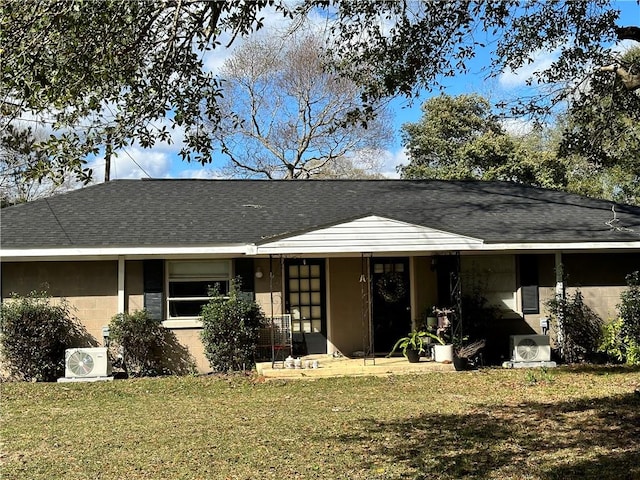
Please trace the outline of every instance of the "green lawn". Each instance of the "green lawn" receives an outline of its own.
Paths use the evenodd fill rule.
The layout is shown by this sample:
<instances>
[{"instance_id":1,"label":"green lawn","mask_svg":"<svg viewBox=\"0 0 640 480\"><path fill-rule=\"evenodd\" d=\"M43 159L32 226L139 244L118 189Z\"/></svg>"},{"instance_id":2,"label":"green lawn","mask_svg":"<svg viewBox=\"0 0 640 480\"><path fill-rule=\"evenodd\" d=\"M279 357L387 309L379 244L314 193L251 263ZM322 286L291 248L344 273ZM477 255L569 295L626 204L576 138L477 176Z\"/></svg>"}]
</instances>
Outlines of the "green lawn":
<instances>
[{"instance_id":1,"label":"green lawn","mask_svg":"<svg viewBox=\"0 0 640 480\"><path fill-rule=\"evenodd\" d=\"M640 479L640 396L633 391L640 387L640 369L604 367L585 367L527 371L492 369L460 373L440 373L382 378L347 378L264 383L256 378L188 377L66 384L5 383L1 385L2 442L0 459L1 479L270 479L564 479Z\"/></svg>"}]
</instances>

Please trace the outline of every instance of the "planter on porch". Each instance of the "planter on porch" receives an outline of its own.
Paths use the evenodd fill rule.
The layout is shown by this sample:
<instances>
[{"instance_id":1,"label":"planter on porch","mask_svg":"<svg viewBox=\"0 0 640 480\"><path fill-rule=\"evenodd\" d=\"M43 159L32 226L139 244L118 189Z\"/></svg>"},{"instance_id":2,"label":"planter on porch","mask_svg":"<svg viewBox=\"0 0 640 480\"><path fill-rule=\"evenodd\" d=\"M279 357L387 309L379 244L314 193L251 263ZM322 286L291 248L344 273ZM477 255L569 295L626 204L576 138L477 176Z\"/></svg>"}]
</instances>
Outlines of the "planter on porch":
<instances>
[{"instance_id":1,"label":"planter on porch","mask_svg":"<svg viewBox=\"0 0 640 480\"><path fill-rule=\"evenodd\" d=\"M406 351L406 355L405 355L409 363L418 363L420 359L421 352L417 349L407 349Z\"/></svg>"},{"instance_id":2,"label":"planter on porch","mask_svg":"<svg viewBox=\"0 0 640 480\"><path fill-rule=\"evenodd\" d=\"M453 345L451 344L444 345L438 344L433 344L434 354L434 361L441 363L452 363L454 358L453 351Z\"/></svg>"}]
</instances>

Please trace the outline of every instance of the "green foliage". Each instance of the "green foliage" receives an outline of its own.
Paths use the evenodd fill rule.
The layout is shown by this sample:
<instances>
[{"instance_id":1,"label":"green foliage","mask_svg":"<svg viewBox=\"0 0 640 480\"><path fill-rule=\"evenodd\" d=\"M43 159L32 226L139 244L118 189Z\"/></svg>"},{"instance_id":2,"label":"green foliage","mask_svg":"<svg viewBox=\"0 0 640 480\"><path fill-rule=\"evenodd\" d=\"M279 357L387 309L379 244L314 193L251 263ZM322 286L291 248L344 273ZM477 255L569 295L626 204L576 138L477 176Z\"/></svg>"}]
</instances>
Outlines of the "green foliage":
<instances>
[{"instance_id":1,"label":"green foliage","mask_svg":"<svg viewBox=\"0 0 640 480\"><path fill-rule=\"evenodd\" d=\"M124 313L114 316L109 324L110 338L114 343L113 347L122 347L127 373L134 376L151 376L163 374L186 374L195 371L194 361L186 348L180 345L172 332L162 326L160 322L151 318L145 309L131 313Z\"/></svg>"},{"instance_id":2,"label":"green foliage","mask_svg":"<svg viewBox=\"0 0 640 480\"><path fill-rule=\"evenodd\" d=\"M210 293L210 300L202 309L202 316L203 328L201 334L206 356L214 370L220 372L238 371L249 369L254 366L260 327L264 324L264 315L256 302L246 297L241 290L241 279L238 277L232 281L228 298L221 297L216 287Z\"/></svg>"},{"instance_id":3,"label":"green foliage","mask_svg":"<svg viewBox=\"0 0 640 480\"><path fill-rule=\"evenodd\" d=\"M624 332L632 337L638 342L640 342L640 271L636 271L626 276L627 288L621 295L621 303L618 305L620 316L623 320L625 325Z\"/></svg>"},{"instance_id":4,"label":"green foliage","mask_svg":"<svg viewBox=\"0 0 640 480\"><path fill-rule=\"evenodd\" d=\"M534 385L542 383L549 384L553 383L555 380L555 376L550 373L549 369L545 367L541 367L540 369L528 369L525 374L525 379L526 383L530 385Z\"/></svg>"},{"instance_id":5,"label":"green foliage","mask_svg":"<svg viewBox=\"0 0 640 480\"><path fill-rule=\"evenodd\" d=\"M562 188L566 186L566 168L551 151L541 151L524 138L512 136L505 132L497 116L491 112L489 101L477 95L462 95L455 97L442 94L423 103L423 118L417 123L403 124L403 142L409 153L410 163L400 168L403 178L422 178L452 180L476 179L509 181L550 188Z\"/></svg>"},{"instance_id":6,"label":"green foliage","mask_svg":"<svg viewBox=\"0 0 640 480\"><path fill-rule=\"evenodd\" d=\"M224 31L230 34L227 43L237 35L243 35L261 26L257 14L269 4L275 4L274 0L261 0L239 4L235 2L178 2L99 0L89 1L75 0L62 2L27 0L23 2L3 2L0 19L1 84L0 93L5 121L28 112L43 113L53 124L54 135L37 147L50 157L52 173L60 169L70 169L87 179L91 172L83 169L86 157L97 152L104 145L111 144L116 149L137 142L144 147L152 147L156 141L170 141L172 132L165 126L158 126L163 120L184 132L184 148L180 151L184 159L205 162L210 161L211 138L203 126L202 112L211 119L217 119L216 99L220 96L218 79L204 67L203 54L219 46L219 38Z\"/></svg>"},{"instance_id":7,"label":"green foliage","mask_svg":"<svg viewBox=\"0 0 640 480\"><path fill-rule=\"evenodd\" d=\"M3 358L11 374L26 381L53 381L64 375L65 349L90 345L90 340L86 332L72 315L69 304L63 300L55 305L45 292L31 292L27 297L14 296L0 305L0 349Z\"/></svg>"},{"instance_id":8,"label":"green foliage","mask_svg":"<svg viewBox=\"0 0 640 480\"><path fill-rule=\"evenodd\" d=\"M424 345L424 338L431 338L437 341L444 346L445 342L441 338L434 334L424 331L415 331L410 333L406 336L399 339L395 344L387 356L388 357L392 356L399 348L405 357L407 357L407 350L413 350L421 354L425 352Z\"/></svg>"},{"instance_id":9,"label":"green foliage","mask_svg":"<svg viewBox=\"0 0 640 480\"><path fill-rule=\"evenodd\" d=\"M568 294L565 298L553 298L545 303L551 314L551 325L555 343L562 360L568 363L576 363L590 361L598 350L601 340L603 321L584 302L581 291L577 290L573 295Z\"/></svg>"},{"instance_id":10,"label":"green foliage","mask_svg":"<svg viewBox=\"0 0 640 480\"><path fill-rule=\"evenodd\" d=\"M53 125L53 137L36 147L49 157L50 166L42 175L71 168L86 179L91 172L84 170L87 157L100 151L108 144L117 149L137 142L146 148L158 141L170 141L174 129L184 133L183 159L205 163L211 160L213 136L204 119L216 124L221 118L219 104L221 79L207 69L203 60L211 50L230 45L237 36L248 35L262 26L262 15L268 7L302 25L306 17L326 21L326 44L334 71L357 83L366 103L357 109L369 119L376 101L395 94L411 95L420 90L443 86L447 78L468 70L468 63L482 48L493 48L485 73L492 76L527 65L539 51L558 50L560 55L548 68L539 72L533 81L561 86L552 93L535 98L523 97L513 111L542 115L576 94L572 86L596 65L609 65L611 54L602 45L615 37L618 12L610 0L559 2L521 2L509 0L474 0L467 2L426 2L307 0L294 5L281 0L260 0L249 2L177 2L100 0L86 1L25 0L4 2L0 14L1 88L2 126L27 114L44 114ZM623 106L634 93L621 90Z\"/></svg>"},{"instance_id":11,"label":"green foliage","mask_svg":"<svg viewBox=\"0 0 640 480\"><path fill-rule=\"evenodd\" d=\"M605 353L617 361L625 363L629 365L640 365L640 342L625 332L625 323L622 318L618 318L606 324L603 326L603 338L600 347L600 351Z\"/></svg>"},{"instance_id":12,"label":"green foliage","mask_svg":"<svg viewBox=\"0 0 640 480\"><path fill-rule=\"evenodd\" d=\"M628 288L621 295L621 302L618 306L620 315L617 319L605 325L603 329L603 339L600 349L605 352L617 360L632 365L640 365L640 272L636 271L627 276L627 282Z\"/></svg>"}]
</instances>

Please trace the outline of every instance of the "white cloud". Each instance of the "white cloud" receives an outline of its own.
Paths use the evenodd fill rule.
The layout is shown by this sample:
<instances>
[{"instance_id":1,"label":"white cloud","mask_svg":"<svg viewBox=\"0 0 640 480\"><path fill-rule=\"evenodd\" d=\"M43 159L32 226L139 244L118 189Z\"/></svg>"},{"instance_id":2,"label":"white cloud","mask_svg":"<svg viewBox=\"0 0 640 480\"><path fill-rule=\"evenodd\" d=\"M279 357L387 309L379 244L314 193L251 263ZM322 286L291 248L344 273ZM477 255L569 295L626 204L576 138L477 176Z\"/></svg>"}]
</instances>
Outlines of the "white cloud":
<instances>
[{"instance_id":1,"label":"white cloud","mask_svg":"<svg viewBox=\"0 0 640 480\"><path fill-rule=\"evenodd\" d=\"M499 75L499 83L502 88L511 89L521 87L526 85L526 81L532 77L535 72L543 71L550 67L553 63L558 58L560 50L556 49L552 51L540 50L533 54L533 62L526 64L514 71L508 68Z\"/></svg>"},{"instance_id":2,"label":"white cloud","mask_svg":"<svg viewBox=\"0 0 640 480\"><path fill-rule=\"evenodd\" d=\"M384 177L389 178L399 178L400 176L396 168L401 165L406 165L409 163L409 159L406 150L403 148L394 152L387 150L384 152L383 159L383 163L381 172Z\"/></svg>"},{"instance_id":3,"label":"white cloud","mask_svg":"<svg viewBox=\"0 0 640 480\"><path fill-rule=\"evenodd\" d=\"M199 168L182 169L178 174L176 178L197 179L204 179L223 178L215 173L213 169L209 167L198 165Z\"/></svg>"},{"instance_id":4,"label":"white cloud","mask_svg":"<svg viewBox=\"0 0 640 480\"><path fill-rule=\"evenodd\" d=\"M150 177L155 178L165 177L169 174L171 163L170 154L156 150L146 150L136 147L130 147L126 149L116 152L117 156L112 156L110 174L110 179L134 179ZM88 166L94 170L94 182L97 183L104 181L105 171L105 159L103 155L90 162Z\"/></svg>"},{"instance_id":5,"label":"white cloud","mask_svg":"<svg viewBox=\"0 0 640 480\"><path fill-rule=\"evenodd\" d=\"M502 126L508 134L516 136L523 136L528 134L532 132L534 128L534 124L533 121L523 118L511 118L509 119L505 119L501 121Z\"/></svg>"},{"instance_id":6,"label":"white cloud","mask_svg":"<svg viewBox=\"0 0 640 480\"><path fill-rule=\"evenodd\" d=\"M246 37L239 36L235 38L231 46L226 48L232 38L228 32L223 32L218 39L220 43L215 49L205 52L203 56L204 70L210 72L217 74L227 59L232 56L236 48L244 42ZM286 31L291 25L291 20L270 6L260 11L260 15L263 19L263 26L257 33L258 35L263 34L268 34L274 31Z\"/></svg>"}]
</instances>

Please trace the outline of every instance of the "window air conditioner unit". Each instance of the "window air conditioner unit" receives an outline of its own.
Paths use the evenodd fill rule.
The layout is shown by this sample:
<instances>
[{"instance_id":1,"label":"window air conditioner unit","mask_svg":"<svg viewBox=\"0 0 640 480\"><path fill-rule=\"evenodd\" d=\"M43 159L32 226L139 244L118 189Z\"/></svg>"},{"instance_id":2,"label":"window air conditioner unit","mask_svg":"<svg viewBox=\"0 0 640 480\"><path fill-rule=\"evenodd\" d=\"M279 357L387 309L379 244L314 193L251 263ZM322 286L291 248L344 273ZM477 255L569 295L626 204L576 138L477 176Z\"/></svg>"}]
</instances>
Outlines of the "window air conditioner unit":
<instances>
[{"instance_id":1,"label":"window air conditioner unit","mask_svg":"<svg viewBox=\"0 0 640 480\"><path fill-rule=\"evenodd\" d=\"M65 378L85 378L106 377L111 375L111 365L106 347L96 347L94 348L79 348L67 349L65 352Z\"/></svg>"},{"instance_id":2,"label":"window air conditioner unit","mask_svg":"<svg viewBox=\"0 0 640 480\"><path fill-rule=\"evenodd\" d=\"M551 360L551 350L548 335L512 335L511 340L512 361L517 362L547 362Z\"/></svg>"}]
</instances>

